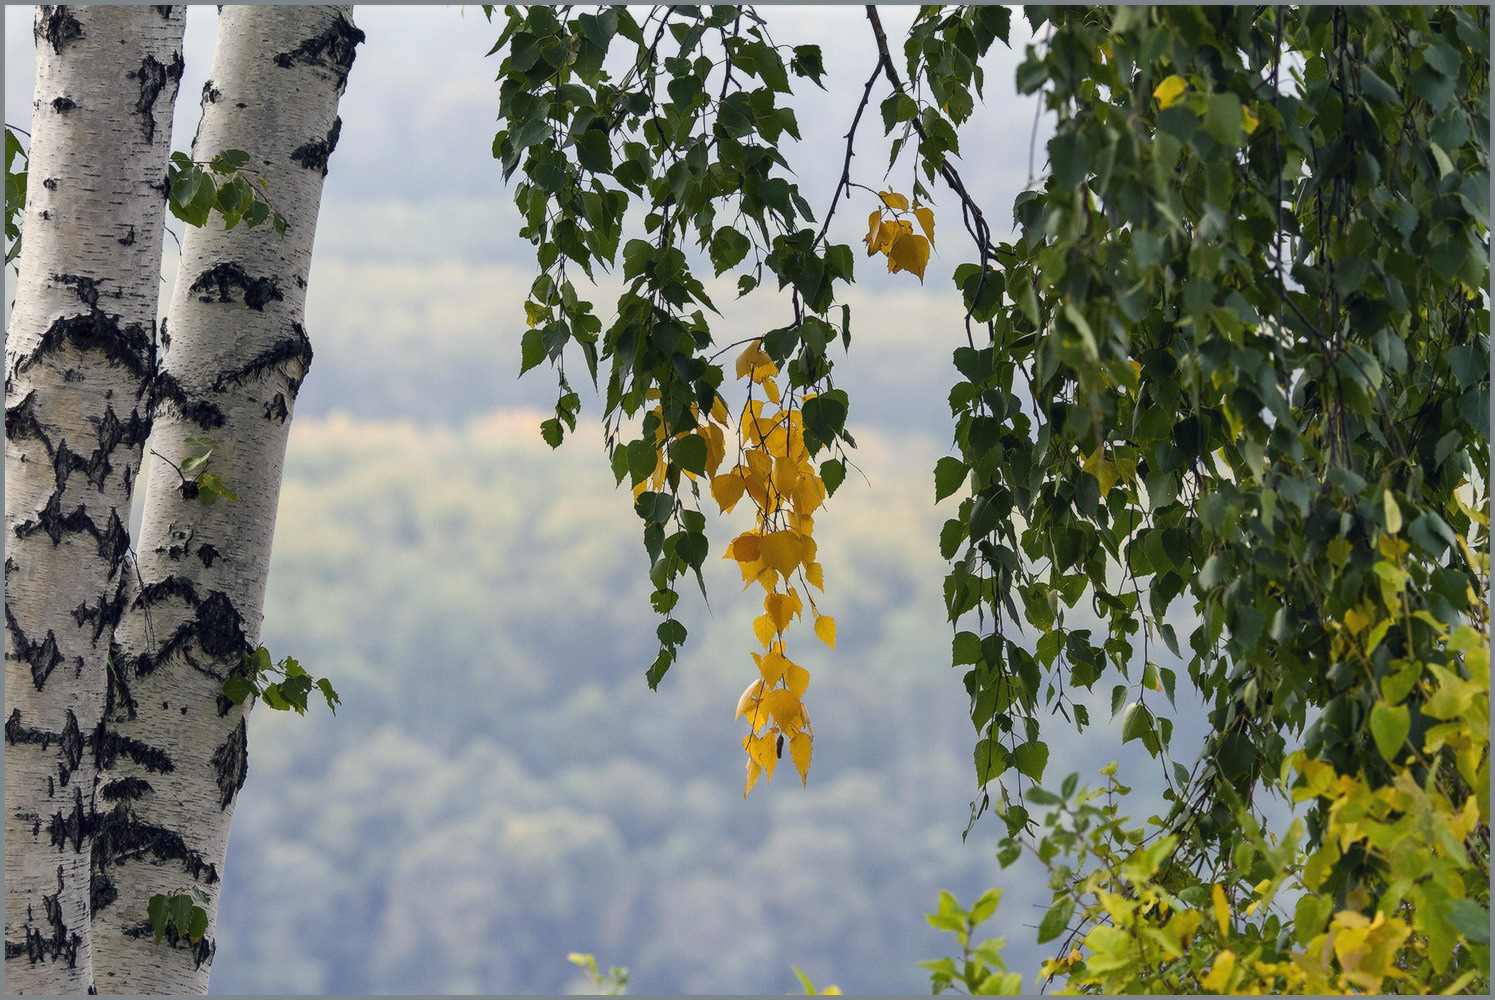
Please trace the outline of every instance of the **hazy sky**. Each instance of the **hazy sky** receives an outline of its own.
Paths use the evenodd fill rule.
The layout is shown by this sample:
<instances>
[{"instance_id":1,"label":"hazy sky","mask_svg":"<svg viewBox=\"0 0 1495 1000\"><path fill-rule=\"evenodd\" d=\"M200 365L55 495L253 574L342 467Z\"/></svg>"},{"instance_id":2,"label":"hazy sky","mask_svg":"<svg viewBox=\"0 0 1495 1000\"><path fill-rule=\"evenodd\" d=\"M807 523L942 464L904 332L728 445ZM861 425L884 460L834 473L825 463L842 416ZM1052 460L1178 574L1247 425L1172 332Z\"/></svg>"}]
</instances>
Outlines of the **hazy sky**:
<instances>
[{"instance_id":1,"label":"hazy sky","mask_svg":"<svg viewBox=\"0 0 1495 1000\"><path fill-rule=\"evenodd\" d=\"M999 873L991 822L960 843L974 781L965 693L949 663L936 536L952 504L934 509L931 470L950 442L951 349L965 340L950 272L970 255L951 197L936 190L939 241L924 284L859 257L851 356L837 368L867 481L853 475L816 527L841 646L806 654L818 742L807 791L785 778L741 801L742 756L730 711L751 673L751 604L727 567L710 565L711 611L685 593L691 640L659 694L643 685L655 623L647 607L646 565L627 492L614 489L598 434L589 428L552 455L536 429L555 392L546 369L518 381L521 304L534 264L491 152L497 102L496 59L483 58L498 32L474 7L357 7L354 19L366 33L340 110L344 126L322 203L306 316L317 358L296 406L263 639L334 679L346 703L336 719L251 716L250 775L237 806L213 978L215 992L537 991L577 987L564 953L596 949L602 962L632 965L637 992L790 990L790 963L852 992L920 992L928 981L916 961L944 954L921 918L944 886L968 899L994 883L1009 886L999 920L1017 967L1031 973L1042 953L1031 940L1047 896L1034 872ZM829 93L807 88L796 104L805 141L788 154L807 199L823 209L840 170L842 138L875 55L860 7L764 7L778 42L823 44ZM961 173L1001 230L1028 175L1035 103L1012 92L1016 54L998 48L987 62L987 101L962 137ZM1118 751L1107 691L1097 693L1085 739L1052 726L1050 775L1095 771ZM190 9L175 146L190 142L214 42L215 8ZM6 7L5 121L28 126L33 62L31 8ZM765 294L726 308L716 336L725 343L781 323L788 305ZM859 133L856 180L881 187L888 149L874 111ZM871 206L859 191L833 221L831 238L856 245ZM913 15L907 6L883 14L895 39ZM1014 17L1014 50L1026 42L1026 22ZM173 276L175 242L166 239L165 277ZM717 549L733 525L712 523ZM893 182L907 191L907 160Z\"/></svg>"}]
</instances>

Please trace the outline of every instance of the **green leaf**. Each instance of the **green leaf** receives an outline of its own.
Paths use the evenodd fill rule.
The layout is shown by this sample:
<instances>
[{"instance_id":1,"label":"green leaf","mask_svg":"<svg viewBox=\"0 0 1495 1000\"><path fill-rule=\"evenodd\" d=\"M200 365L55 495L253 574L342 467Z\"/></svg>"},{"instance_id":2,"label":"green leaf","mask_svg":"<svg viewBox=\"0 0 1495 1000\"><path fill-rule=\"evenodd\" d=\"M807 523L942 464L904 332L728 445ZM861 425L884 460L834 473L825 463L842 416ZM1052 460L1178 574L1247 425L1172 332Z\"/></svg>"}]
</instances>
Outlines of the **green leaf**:
<instances>
[{"instance_id":1,"label":"green leaf","mask_svg":"<svg viewBox=\"0 0 1495 1000\"><path fill-rule=\"evenodd\" d=\"M962 487L969 471L967 466L960 459L946 456L940 459L934 469L936 504L952 495Z\"/></svg>"},{"instance_id":2,"label":"green leaf","mask_svg":"<svg viewBox=\"0 0 1495 1000\"><path fill-rule=\"evenodd\" d=\"M1134 702L1126 707L1122 722L1122 731L1123 743L1136 739L1141 739L1152 734L1153 718L1149 710L1141 702Z\"/></svg>"},{"instance_id":3,"label":"green leaf","mask_svg":"<svg viewBox=\"0 0 1495 1000\"><path fill-rule=\"evenodd\" d=\"M1410 714L1406 705L1390 706L1378 700L1372 707L1369 719L1370 728L1378 750L1388 762L1393 761L1404 744L1410 731Z\"/></svg>"},{"instance_id":4,"label":"green leaf","mask_svg":"<svg viewBox=\"0 0 1495 1000\"><path fill-rule=\"evenodd\" d=\"M329 709L335 714L336 708L341 702L340 697L334 689L330 681L326 678L321 678L316 681L316 686L321 692Z\"/></svg>"},{"instance_id":5,"label":"green leaf","mask_svg":"<svg viewBox=\"0 0 1495 1000\"><path fill-rule=\"evenodd\" d=\"M1038 741L1031 741L1018 745L1013 752L1014 764L1020 772L1035 781L1041 781L1049 755L1048 745Z\"/></svg>"},{"instance_id":6,"label":"green leaf","mask_svg":"<svg viewBox=\"0 0 1495 1000\"><path fill-rule=\"evenodd\" d=\"M194 942L199 941L204 937L208 924L208 917L206 912L201 906L192 905L186 927L186 936Z\"/></svg>"},{"instance_id":7,"label":"green leaf","mask_svg":"<svg viewBox=\"0 0 1495 1000\"><path fill-rule=\"evenodd\" d=\"M1004 772L1008 766L1006 752L996 741L989 738L983 738L975 745L974 760L978 783L983 786Z\"/></svg>"},{"instance_id":8,"label":"green leaf","mask_svg":"<svg viewBox=\"0 0 1495 1000\"><path fill-rule=\"evenodd\" d=\"M828 459L820 464L820 474L826 488L827 496L833 496L838 488L844 481L846 475L845 466L839 459Z\"/></svg>"},{"instance_id":9,"label":"green leaf","mask_svg":"<svg viewBox=\"0 0 1495 1000\"><path fill-rule=\"evenodd\" d=\"M1051 905L1039 923L1037 942L1043 944L1057 938L1066 931L1075 908L1075 901L1073 897L1066 895Z\"/></svg>"},{"instance_id":10,"label":"green leaf","mask_svg":"<svg viewBox=\"0 0 1495 1000\"><path fill-rule=\"evenodd\" d=\"M751 249L751 242L746 236L734 229L724 227L716 230L709 245L709 254L717 276L739 264Z\"/></svg>"},{"instance_id":11,"label":"green leaf","mask_svg":"<svg viewBox=\"0 0 1495 1000\"><path fill-rule=\"evenodd\" d=\"M1486 907L1473 899L1466 898L1448 900L1447 905L1447 918L1452 927L1470 942L1481 945L1488 945L1490 941L1490 915Z\"/></svg>"},{"instance_id":12,"label":"green leaf","mask_svg":"<svg viewBox=\"0 0 1495 1000\"><path fill-rule=\"evenodd\" d=\"M242 704L254 691L254 686L247 676L239 673L232 673L224 683L222 688L224 696L235 705Z\"/></svg>"},{"instance_id":13,"label":"green leaf","mask_svg":"<svg viewBox=\"0 0 1495 1000\"><path fill-rule=\"evenodd\" d=\"M169 905L167 896L159 893L148 898L147 912L155 943L159 943L165 935L168 921Z\"/></svg>"},{"instance_id":14,"label":"green leaf","mask_svg":"<svg viewBox=\"0 0 1495 1000\"><path fill-rule=\"evenodd\" d=\"M684 470L699 476L705 475L708 449L705 439L697 434L688 434L673 441L670 446L670 459Z\"/></svg>"}]
</instances>

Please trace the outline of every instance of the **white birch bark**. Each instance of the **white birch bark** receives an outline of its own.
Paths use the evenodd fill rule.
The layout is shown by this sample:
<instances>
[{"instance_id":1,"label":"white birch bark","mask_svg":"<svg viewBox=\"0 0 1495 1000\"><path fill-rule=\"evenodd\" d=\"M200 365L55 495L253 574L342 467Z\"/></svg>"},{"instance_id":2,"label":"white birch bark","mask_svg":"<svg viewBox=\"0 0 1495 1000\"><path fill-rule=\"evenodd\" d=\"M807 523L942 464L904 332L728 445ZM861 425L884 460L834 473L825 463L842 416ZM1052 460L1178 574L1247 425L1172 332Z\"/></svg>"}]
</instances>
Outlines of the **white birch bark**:
<instances>
[{"instance_id":1,"label":"white birch bark","mask_svg":"<svg viewBox=\"0 0 1495 1000\"><path fill-rule=\"evenodd\" d=\"M86 7L40 6L35 10L36 70L29 187L15 304L6 339L6 486L5 977L9 993L84 993L92 984L90 925L90 856L96 829L96 774L99 755L133 752L101 732L108 653L125 574L130 496L148 426L147 394L154 363L166 168L174 102L182 69L183 7Z\"/></svg>"},{"instance_id":2,"label":"white birch bark","mask_svg":"<svg viewBox=\"0 0 1495 1000\"><path fill-rule=\"evenodd\" d=\"M247 770L245 710L222 697L223 683L258 642L284 456L294 401L311 362L312 348L302 324L315 227L327 163L342 126L336 110L362 32L352 25L347 6L224 6L194 154L199 161L226 149L245 150L289 228L282 237L269 225L225 231L219 218L186 233L171 306L162 334L164 354L150 441L151 460L139 549L140 579L115 633L116 686L104 724L111 739L151 749L153 757L114 755L102 773L100 831L95 847L95 883L110 901L94 912L95 982L102 993L202 993L207 991L220 886L233 807ZM198 942L178 939L174 931L155 945L147 918L148 898L195 886L209 893L207 934ZM215 441L207 471L218 474L240 500L203 505L174 464L193 453L184 442L194 436Z\"/></svg>"}]
</instances>

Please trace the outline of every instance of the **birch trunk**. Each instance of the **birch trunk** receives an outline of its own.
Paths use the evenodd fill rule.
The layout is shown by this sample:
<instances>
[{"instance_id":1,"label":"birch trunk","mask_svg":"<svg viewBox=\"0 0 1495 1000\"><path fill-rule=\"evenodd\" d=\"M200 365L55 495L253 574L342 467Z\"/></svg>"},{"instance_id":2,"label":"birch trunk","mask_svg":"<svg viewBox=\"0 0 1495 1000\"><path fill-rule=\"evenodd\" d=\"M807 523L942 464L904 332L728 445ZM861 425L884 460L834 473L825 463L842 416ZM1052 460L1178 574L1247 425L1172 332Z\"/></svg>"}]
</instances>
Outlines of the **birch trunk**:
<instances>
[{"instance_id":1,"label":"birch trunk","mask_svg":"<svg viewBox=\"0 0 1495 1000\"><path fill-rule=\"evenodd\" d=\"M183 7L93 7L40 6L35 12L36 76L29 191L14 310L6 339L6 485L5 972L8 993L83 993L92 986L90 856L96 829L96 774L99 757L136 752L101 731L110 638L121 610L131 489L149 424L146 397L154 364L166 169L174 102L182 69Z\"/></svg>"},{"instance_id":2,"label":"birch trunk","mask_svg":"<svg viewBox=\"0 0 1495 1000\"><path fill-rule=\"evenodd\" d=\"M207 991L220 884L234 803L247 771L245 709L222 697L223 683L258 642L283 462L294 401L313 354L302 320L316 220L328 160L342 128L336 110L362 33L350 23L350 6L227 6L222 8L211 78L203 90L203 118L193 148L197 160L227 149L246 150L289 228L282 237L269 225L225 231L220 218L187 233L162 343L164 352L150 443L152 452L139 550L140 579L116 631L117 684L104 722L109 738L147 752L113 757L104 765L100 829L94 852L94 880L111 901L96 908L93 923L97 987L103 993L202 993ZM149 897L195 886L208 892L208 933L197 943L169 936L155 945L146 916ZM195 436L215 441L208 466L240 499L203 505L174 464L193 453L184 442Z\"/></svg>"}]
</instances>

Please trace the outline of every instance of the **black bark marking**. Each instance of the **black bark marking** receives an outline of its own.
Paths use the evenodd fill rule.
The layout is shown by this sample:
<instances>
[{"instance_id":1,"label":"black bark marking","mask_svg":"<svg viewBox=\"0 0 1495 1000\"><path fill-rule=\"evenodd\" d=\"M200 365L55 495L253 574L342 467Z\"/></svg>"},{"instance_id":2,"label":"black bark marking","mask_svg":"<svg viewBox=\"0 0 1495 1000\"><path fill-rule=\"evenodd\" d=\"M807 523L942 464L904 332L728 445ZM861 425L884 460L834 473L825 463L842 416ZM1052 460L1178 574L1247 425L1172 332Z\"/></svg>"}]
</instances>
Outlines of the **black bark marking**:
<instances>
[{"instance_id":1,"label":"black bark marking","mask_svg":"<svg viewBox=\"0 0 1495 1000\"><path fill-rule=\"evenodd\" d=\"M148 792L153 791L151 784L144 779L136 777L125 777L109 782L102 787L100 794L106 801L113 802L122 800L129 801L141 798Z\"/></svg>"},{"instance_id":2,"label":"black bark marking","mask_svg":"<svg viewBox=\"0 0 1495 1000\"><path fill-rule=\"evenodd\" d=\"M264 415L267 420L284 424L289 417L289 408L284 394L277 392L272 399L264 404Z\"/></svg>"},{"instance_id":3,"label":"black bark marking","mask_svg":"<svg viewBox=\"0 0 1495 1000\"><path fill-rule=\"evenodd\" d=\"M329 160L339 141L342 124L341 117L336 117L325 137L309 141L300 146L290 154L290 159L308 170L320 170L323 177L327 176Z\"/></svg>"},{"instance_id":4,"label":"black bark marking","mask_svg":"<svg viewBox=\"0 0 1495 1000\"><path fill-rule=\"evenodd\" d=\"M57 178L44 178L42 182L42 186L49 191L55 191L58 187L58 182Z\"/></svg>"},{"instance_id":5,"label":"black bark marking","mask_svg":"<svg viewBox=\"0 0 1495 1000\"><path fill-rule=\"evenodd\" d=\"M109 770L119 756L124 756L152 773L169 773L175 770L173 761L164 751L133 739L108 731L101 720L93 739L96 765L101 772Z\"/></svg>"},{"instance_id":6,"label":"black bark marking","mask_svg":"<svg viewBox=\"0 0 1495 1000\"><path fill-rule=\"evenodd\" d=\"M59 53L68 44L83 36L82 25L73 15L69 7L64 5L40 5L37 10L37 15L34 25L34 36L38 45L44 42L52 46L55 53Z\"/></svg>"},{"instance_id":7,"label":"black bark marking","mask_svg":"<svg viewBox=\"0 0 1495 1000\"><path fill-rule=\"evenodd\" d=\"M237 726L233 729L225 742L216 749L211 760L216 772L216 779L220 792L221 809L226 809L233 801L238 791L242 788L247 776L247 731L245 720L241 717Z\"/></svg>"},{"instance_id":8,"label":"black bark marking","mask_svg":"<svg viewBox=\"0 0 1495 1000\"><path fill-rule=\"evenodd\" d=\"M165 827L141 821L127 802L121 801L99 818L94 841L93 864L95 871L105 871L112 865L124 860L139 860L149 856L159 862L175 861L180 863L189 876L211 886L219 880L218 868L188 846L181 834Z\"/></svg>"},{"instance_id":9,"label":"black bark marking","mask_svg":"<svg viewBox=\"0 0 1495 1000\"><path fill-rule=\"evenodd\" d=\"M90 885L90 907L91 913L95 914L111 905L118 897L118 892L112 880L105 873L97 872L92 875Z\"/></svg>"},{"instance_id":10,"label":"black bark marking","mask_svg":"<svg viewBox=\"0 0 1495 1000\"><path fill-rule=\"evenodd\" d=\"M7 439L15 441L30 437L41 441L49 457L54 454L54 446L36 416L36 390L31 390L19 403L6 409L5 430Z\"/></svg>"},{"instance_id":11,"label":"black bark marking","mask_svg":"<svg viewBox=\"0 0 1495 1000\"><path fill-rule=\"evenodd\" d=\"M251 649L242 629L242 618L227 595L219 591L209 591L207 596L195 602L195 618L182 623L167 641L155 651L138 654L134 664L135 676L147 676L174 654L180 652L188 666L215 679L222 679L222 675L201 665L192 657L189 647L194 638L202 652L217 660L229 660L236 665ZM187 597L179 589L175 596Z\"/></svg>"},{"instance_id":12,"label":"black bark marking","mask_svg":"<svg viewBox=\"0 0 1495 1000\"><path fill-rule=\"evenodd\" d=\"M84 841L93 835L97 825L94 817L85 813L80 788L75 786L74 800L72 809L65 812L61 810L53 814L48 826L51 845L59 850L66 850L68 841L72 840L74 853L81 853Z\"/></svg>"},{"instance_id":13,"label":"black bark marking","mask_svg":"<svg viewBox=\"0 0 1495 1000\"><path fill-rule=\"evenodd\" d=\"M90 607L85 601L72 611L72 615L80 627L90 622L94 624L92 642L96 645L100 639L106 635L112 636L115 628L121 619L126 601L125 592L126 579L122 574L113 597L101 597L98 607Z\"/></svg>"},{"instance_id":14,"label":"black bark marking","mask_svg":"<svg viewBox=\"0 0 1495 1000\"><path fill-rule=\"evenodd\" d=\"M165 600L171 597L178 597L196 609L202 602L196 592L195 586L190 579L174 575L144 586L134 602L134 607L145 607Z\"/></svg>"},{"instance_id":15,"label":"black bark marking","mask_svg":"<svg viewBox=\"0 0 1495 1000\"><path fill-rule=\"evenodd\" d=\"M62 96L54 99L51 104L55 112L60 113L65 113L69 111L74 110L77 106L76 102L66 96Z\"/></svg>"},{"instance_id":16,"label":"black bark marking","mask_svg":"<svg viewBox=\"0 0 1495 1000\"><path fill-rule=\"evenodd\" d=\"M211 568L212 562L221 556L216 547L210 544L203 544L197 548L196 554L205 568Z\"/></svg>"},{"instance_id":17,"label":"black bark marking","mask_svg":"<svg viewBox=\"0 0 1495 1000\"><path fill-rule=\"evenodd\" d=\"M221 263L199 275L190 287L191 292L212 292L216 286L217 302L224 303L232 302L229 289L236 286L242 290L244 305L261 312L268 301L283 301L283 296L274 277L251 278L237 263ZM201 301L210 303L216 301L211 294L199 296Z\"/></svg>"},{"instance_id":18,"label":"black bark marking","mask_svg":"<svg viewBox=\"0 0 1495 1000\"><path fill-rule=\"evenodd\" d=\"M47 534L56 546L64 534L85 533L93 535L97 539L99 553L112 570L117 568L129 547L128 536L115 510L111 509L109 526L101 531L81 504L68 514L61 512L60 489L50 496L47 504L34 520L27 520L14 529L17 538L26 538L39 532Z\"/></svg>"},{"instance_id":19,"label":"black bark marking","mask_svg":"<svg viewBox=\"0 0 1495 1000\"><path fill-rule=\"evenodd\" d=\"M181 937L174 924L169 924L162 940L172 948L185 945L193 957L196 968L200 968L205 964L210 964L216 952L216 945L213 939L206 937L196 942ZM139 939L154 938L154 932L149 920L122 929L122 933L128 937Z\"/></svg>"},{"instance_id":20,"label":"black bark marking","mask_svg":"<svg viewBox=\"0 0 1495 1000\"><path fill-rule=\"evenodd\" d=\"M185 65L180 52L175 52L169 64L163 64L149 54L144 58L138 70L127 74L127 78L139 80L139 98L134 108L135 112L142 116L142 128L147 145L153 142L156 125L154 111L157 100L169 81L176 84L180 79Z\"/></svg>"},{"instance_id":21,"label":"black bark marking","mask_svg":"<svg viewBox=\"0 0 1495 1000\"><path fill-rule=\"evenodd\" d=\"M158 15L165 19L169 20L172 15L173 7L170 5L153 5Z\"/></svg>"},{"instance_id":22,"label":"black bark marking","mask_svg":"<svg viewBox=\"0 0 1495 1000\"><path fill-rule=\"evenodd\" d=\"M136 233L134 225L130 223L128 234L124 237L118 239L117 242L122 246L132 246L136 241Z\"/></svg>"},{"instance_id":23,"label":"black bark marking","mask_svg":"<svg viewBox=\"0 0 1495 1000\"><path fill-rule=\"evenodd\" d=\"M212 80L208 79L204 83L202 90L201 99L202 103L215 103L221 98L222 94L221 90L215 87Z\"/></svg>"},{"instance_id":24,"label":"black bark marking","mask_svg":"<svg viewBox=\"0 0 1495 1000\"><path fill-rule=\"evenodd\" d=\"M77 953L81 942L78 934L69 931L63 919L59 900L64 887L63 870L60 865L57 872L58 882L58 893L51 895L43 894L42 899L47 922L51 931L50 936L43 935L39 929L29 925L34 916L29 905L27 909L27 923L24 940L20 943L6 940L4 950L6 960L24 957L33 965L44 959L67 961L69 967L75 967Z\"/></svg>"},{"instance_id":25,"label":"black bark marking","mask_svg":"<svg viewBox=\"0 0 1495 1000\"><path fill-rule=\"evenodd\" d=\"M122 661L122 653L117 644L112 642L107 672L106 701L104 718L121 721L136 719L138 704L132 695L127 682L115 664ZM122 709L124 713L123 720L116 713L116 708Z\"/></svg>"},{"instance_id":26,"label":"black bark marking","mask_svg":"<svg viewBox=\"0 0 1495 1000\"><path fill-rule=\"evenodd\" d=\"M16 657L29 664L34 682L38 691L43 689L47 679L63 658L58 648L54 632L49 629L45 638L39 642L31 641L23 631L7 603L5 610L7 626L15 639L14 652ZM10 720L18 723L18 713L13 713ZM6 728L7 739L10 739L10 721Z\"/></svg>"},{"instance_id":27,"label":"black bark marking","mask_svg":"<svg viewBox=\"0 0 1495 1000\"><path fill-rule=\"evenodd\" d=\"M129 550L129 540L128 533L118 516L117 510L111 509L109 528L99 539L99 554L110 567L112 573L120 564Z\"/></svg>"},{"instance_id":28,"label":"black bark marking","mask_svg":"<svg viewBox=\"0 0 1495 1000\"><path fill-rule=\"evenodd\" d=\"M278 369L287 379L291 397L295 397L308 372L313 359L313 350L310 340L300 323L292 323L290 333L237 369L222 372L216 377L212 387L215 392L222 392L231 386L241 385L251 378L258 377L267 370Z\"/></svg>"},{"instance_id":29,"label":"black bark marking","mask_svg":"<svg viewBox=\"0 0 1495 1000\"><path fill-rule=\"evenodd\" d=\"M79 727L77 718L72 711L68 709L66 722L59 741L63 757L58 766L60 784L66 788L73 773L82 762L85 740Z\"/></svg>"},{"instance_id":30,"label":"black bark marking","mask_svg":"<svg viewBox=\"0 0 1495 1000\"><path fill-rule=\"evenodd\" d=\"M242 618L228 596L220 591L213 591L197 608L196 629L198 642L203 651L216 659L233 659L235 664L250 651L249 644L242 628Z\"/></svg>"},{"instance_id":31,"label":"black bark marking","mask_svg":"<svg viewBox=\"0 0 1495 1000\"><path fill-rule=\"evenodd\" d=\"M163 401L173 404L183 418L192 421L206 431L225 425L226 416L217 405L207 400L191 398L180 382L173 374L163 371L158 374L152 383L151 411L154 417L159 411L158 406Z\"/></svg>"},{"instance_id":32,"label":"black bark marking","mask_svg":"<svg viewBox=\"0 0 1495 1000\"><path fill-rule=\"evenodd\" d=\"M364 32L354 26L340 13L328 28L318 35L303 41L293 50L278 54L273 58L277 66L287 69L300 64L319 66L331 71L338 87L344 87L356 55L356 46L366 39Z\"/></svg>"},{"instance_id":33,"label":"black bark marking","mask_svg":"<svg viewBox=\"0 0 1495 1000\"><path fill-rule=\"evenodd\" d=\"M89 314L64 317L54 320L30 354L18 360L13 369L13 374L21 374L47 355L56 352L66 343L83 352L96 351L103 354L110 366L121 365L143 381L149 377L154 366L154 346L142 326L134 324L121 328L117 316L109 316L93 306ZM79 283L79 294L82 299L87 292Z\"/></svg>"}]
</instances>

